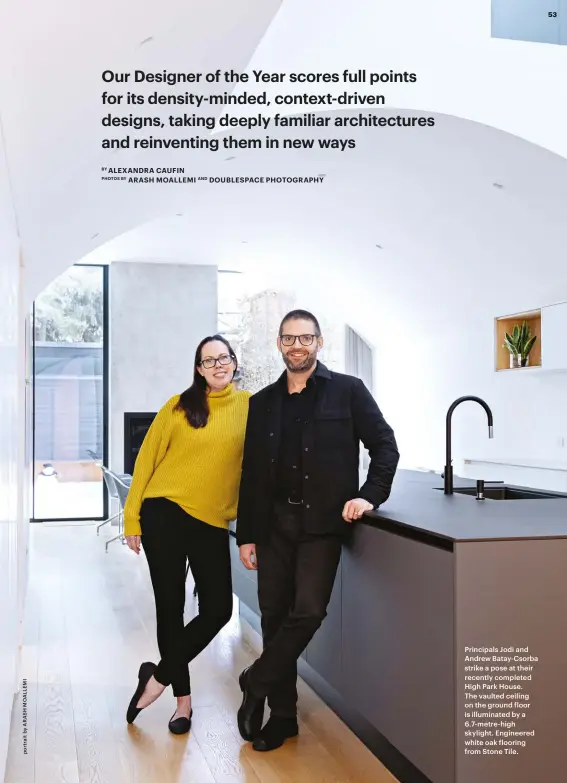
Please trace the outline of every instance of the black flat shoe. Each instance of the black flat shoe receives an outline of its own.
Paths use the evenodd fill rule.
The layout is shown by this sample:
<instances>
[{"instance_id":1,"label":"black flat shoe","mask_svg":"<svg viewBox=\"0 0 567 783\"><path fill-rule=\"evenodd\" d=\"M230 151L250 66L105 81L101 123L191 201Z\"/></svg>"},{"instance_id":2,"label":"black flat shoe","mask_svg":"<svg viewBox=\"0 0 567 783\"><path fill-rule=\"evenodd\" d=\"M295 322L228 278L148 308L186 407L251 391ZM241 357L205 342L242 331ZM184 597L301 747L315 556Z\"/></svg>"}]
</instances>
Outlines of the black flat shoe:
<instances>
[{"instance_id":1,"label":"black flat shoe","mask_svg":"<svg viewBox=\"0 0 567 783\"><path fill-rule=\"evenodd\" d=\"M153 662L143 662L140 667L138 677L138 686L131 700L128 708L126 717L129 724L133 723L143 708L139 708L136 706L144 691L148 682L154 674L157 667Z\"/></svg>"},{"instance_id":2,"label":"black flat shoe","mask_svg":"<svg viewBox=\"0 0 567 783\"><path fill-rule=\"evenodd\" d=\"M298 725L296 719L286 718L270 717L266 724L253 742L253 750L264 752L273 750L282 746L287 739L294 737L298 735Z\"/></svg>"},{"instance_id":3,"label":"black flat shoe","mask_svg":"<svg viewBox=\"0 0 567 783\"><path fill-rule=\"evenodd\" d=\"M188 733L191 727L191 721L193 713L192 708L191 710L189 718L181 717L175 718L170 719L168 726L169 730L174 734L178 735L182 735Z\"/></svg>"},{"instance_id":4,"label":"black flat shoe","mask_svg":"<svg viewBox=\"0 0 567 783\"><path fill-rule=\"evenodd\" d=\"M264 698L258 698L251 693L248 686L248 677L250 666L241 673L239 679L239 683L243 696L242 704L237 713L237 720L239 731L243 739L251 743L260 732L262 725L264 709Z\"/></svg>"}]
</instances>

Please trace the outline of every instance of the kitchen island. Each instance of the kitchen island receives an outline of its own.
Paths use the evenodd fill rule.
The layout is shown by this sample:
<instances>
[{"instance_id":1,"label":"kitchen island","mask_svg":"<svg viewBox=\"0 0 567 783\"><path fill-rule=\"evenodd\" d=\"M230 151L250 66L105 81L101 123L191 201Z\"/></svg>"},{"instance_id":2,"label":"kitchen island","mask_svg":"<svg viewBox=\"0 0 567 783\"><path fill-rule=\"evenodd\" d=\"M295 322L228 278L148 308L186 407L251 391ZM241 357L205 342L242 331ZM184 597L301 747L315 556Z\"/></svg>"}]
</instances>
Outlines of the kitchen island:
<instances>
[{"instance_id":1,"label":"kitchen island","mask_svg":"<svg viewBox=\"0 0 567 783\"><path fill-rule=\"evenodd\" d=\"M444 495L439 475L399 470L388 502L356 524L351 540L345 545L327 617L300 661L300 674L403 783L527 783L563 780L567 766L567 689L564 676L567 641L567 498L476 501L474 495L458 494L458 489L475 486L473 481L455 480L455 494ZM259 631L255 573L246 571L239 562L236 544L232 538L233 583L243 618Z\"/></svg>"}]
</instances>

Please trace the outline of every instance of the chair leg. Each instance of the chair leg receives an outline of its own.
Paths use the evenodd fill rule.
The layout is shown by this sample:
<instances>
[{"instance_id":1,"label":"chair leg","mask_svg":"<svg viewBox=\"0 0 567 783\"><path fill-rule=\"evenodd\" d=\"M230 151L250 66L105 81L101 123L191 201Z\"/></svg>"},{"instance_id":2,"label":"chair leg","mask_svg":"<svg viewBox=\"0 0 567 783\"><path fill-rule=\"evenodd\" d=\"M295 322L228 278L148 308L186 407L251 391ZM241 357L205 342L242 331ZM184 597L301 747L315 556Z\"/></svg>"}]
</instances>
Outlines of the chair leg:
<instances>
[{"instance_id":1,"label":"chair leg","mask_svg":"<svg viewBox=\"0 0 567 783\"><path fill-rule=\"evenodd\" d=\"M98 536L100 528L111 522L118 517L120 512L115 513L113 516L108 518L97 526L97 527L96 531Z\"/></svg>"},{"instance_id":2,"label":"chair leg","mask_svg":"<svg viewBox=\"0 0 567 783\"><path fill-rule=\"evenodd\" d=\"M120 533L112 538L107 540L105 543L105 550L107 554L108 552L108 545L114 541L115 541L122 538L122 536Z\"/></svg>"},{"instance_id":3,"label":"chair leg","mask_svg":"<svg viewBox=\"0 0 567 783\"><path fill-rule=\"evenodd\" d=\"M121 538L121 542L124 546L127 543L124 534L124 523L123 510L122 507L120 511L119 524L119 530Z\"/></svg>"}]
</instances>

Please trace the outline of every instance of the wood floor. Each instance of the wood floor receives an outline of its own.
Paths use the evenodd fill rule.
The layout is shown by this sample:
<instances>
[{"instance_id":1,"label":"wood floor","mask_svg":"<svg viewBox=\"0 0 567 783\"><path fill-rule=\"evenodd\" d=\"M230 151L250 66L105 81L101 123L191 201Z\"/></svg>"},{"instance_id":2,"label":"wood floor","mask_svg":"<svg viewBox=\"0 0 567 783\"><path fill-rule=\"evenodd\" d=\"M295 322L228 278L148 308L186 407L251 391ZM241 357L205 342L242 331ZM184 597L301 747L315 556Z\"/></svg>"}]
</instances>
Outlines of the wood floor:
<instances>
[{"instance_id":1,"label":"wood floor","mask_svg":"<svg viewBox=\"0 0 567 783\"><path fill-rule=\"evenodd\" d=\"M145 561L117 542L104 555L104 527L98 539L92 525L43 525L32 525L30 575L21 676L24 683L14 705L6 783L225 783L237 781L276 783L395 783L395 779L304 683L300 681L300 736L272 753L257 753L239 737L235 715L241 699L237 676L254 658L254 633L242 628L237 613L217 638L191 665L194 714L191 734L184 737L173 737L166 727L175 705L169 690L129 727L124 714L135 685L137 669L141 660L157 660L154 605ZM190 618L196 608L190 580L187 586L187 614Z\"/></svg>"}]
</instances>

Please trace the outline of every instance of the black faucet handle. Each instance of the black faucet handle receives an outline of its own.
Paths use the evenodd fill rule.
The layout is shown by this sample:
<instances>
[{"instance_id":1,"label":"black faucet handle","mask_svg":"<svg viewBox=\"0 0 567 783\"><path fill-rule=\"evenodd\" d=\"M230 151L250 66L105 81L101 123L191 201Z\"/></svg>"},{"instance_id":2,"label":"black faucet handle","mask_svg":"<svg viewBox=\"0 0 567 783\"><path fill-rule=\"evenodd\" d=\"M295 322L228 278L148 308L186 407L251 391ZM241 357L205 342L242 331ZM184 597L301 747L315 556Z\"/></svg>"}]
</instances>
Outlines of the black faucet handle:
<instances>
[{"instance_id":1,"label":"black faucet handle","mask_svg":"<svg viewBox=\"0 0 567 783\"><path fill-rule=\"evenodd\" d=\"M484 500L484 488L485 482L481 479L476 482L477 493L476 498L477 496L477 500Z\"/></svg>"}]
</instances>

